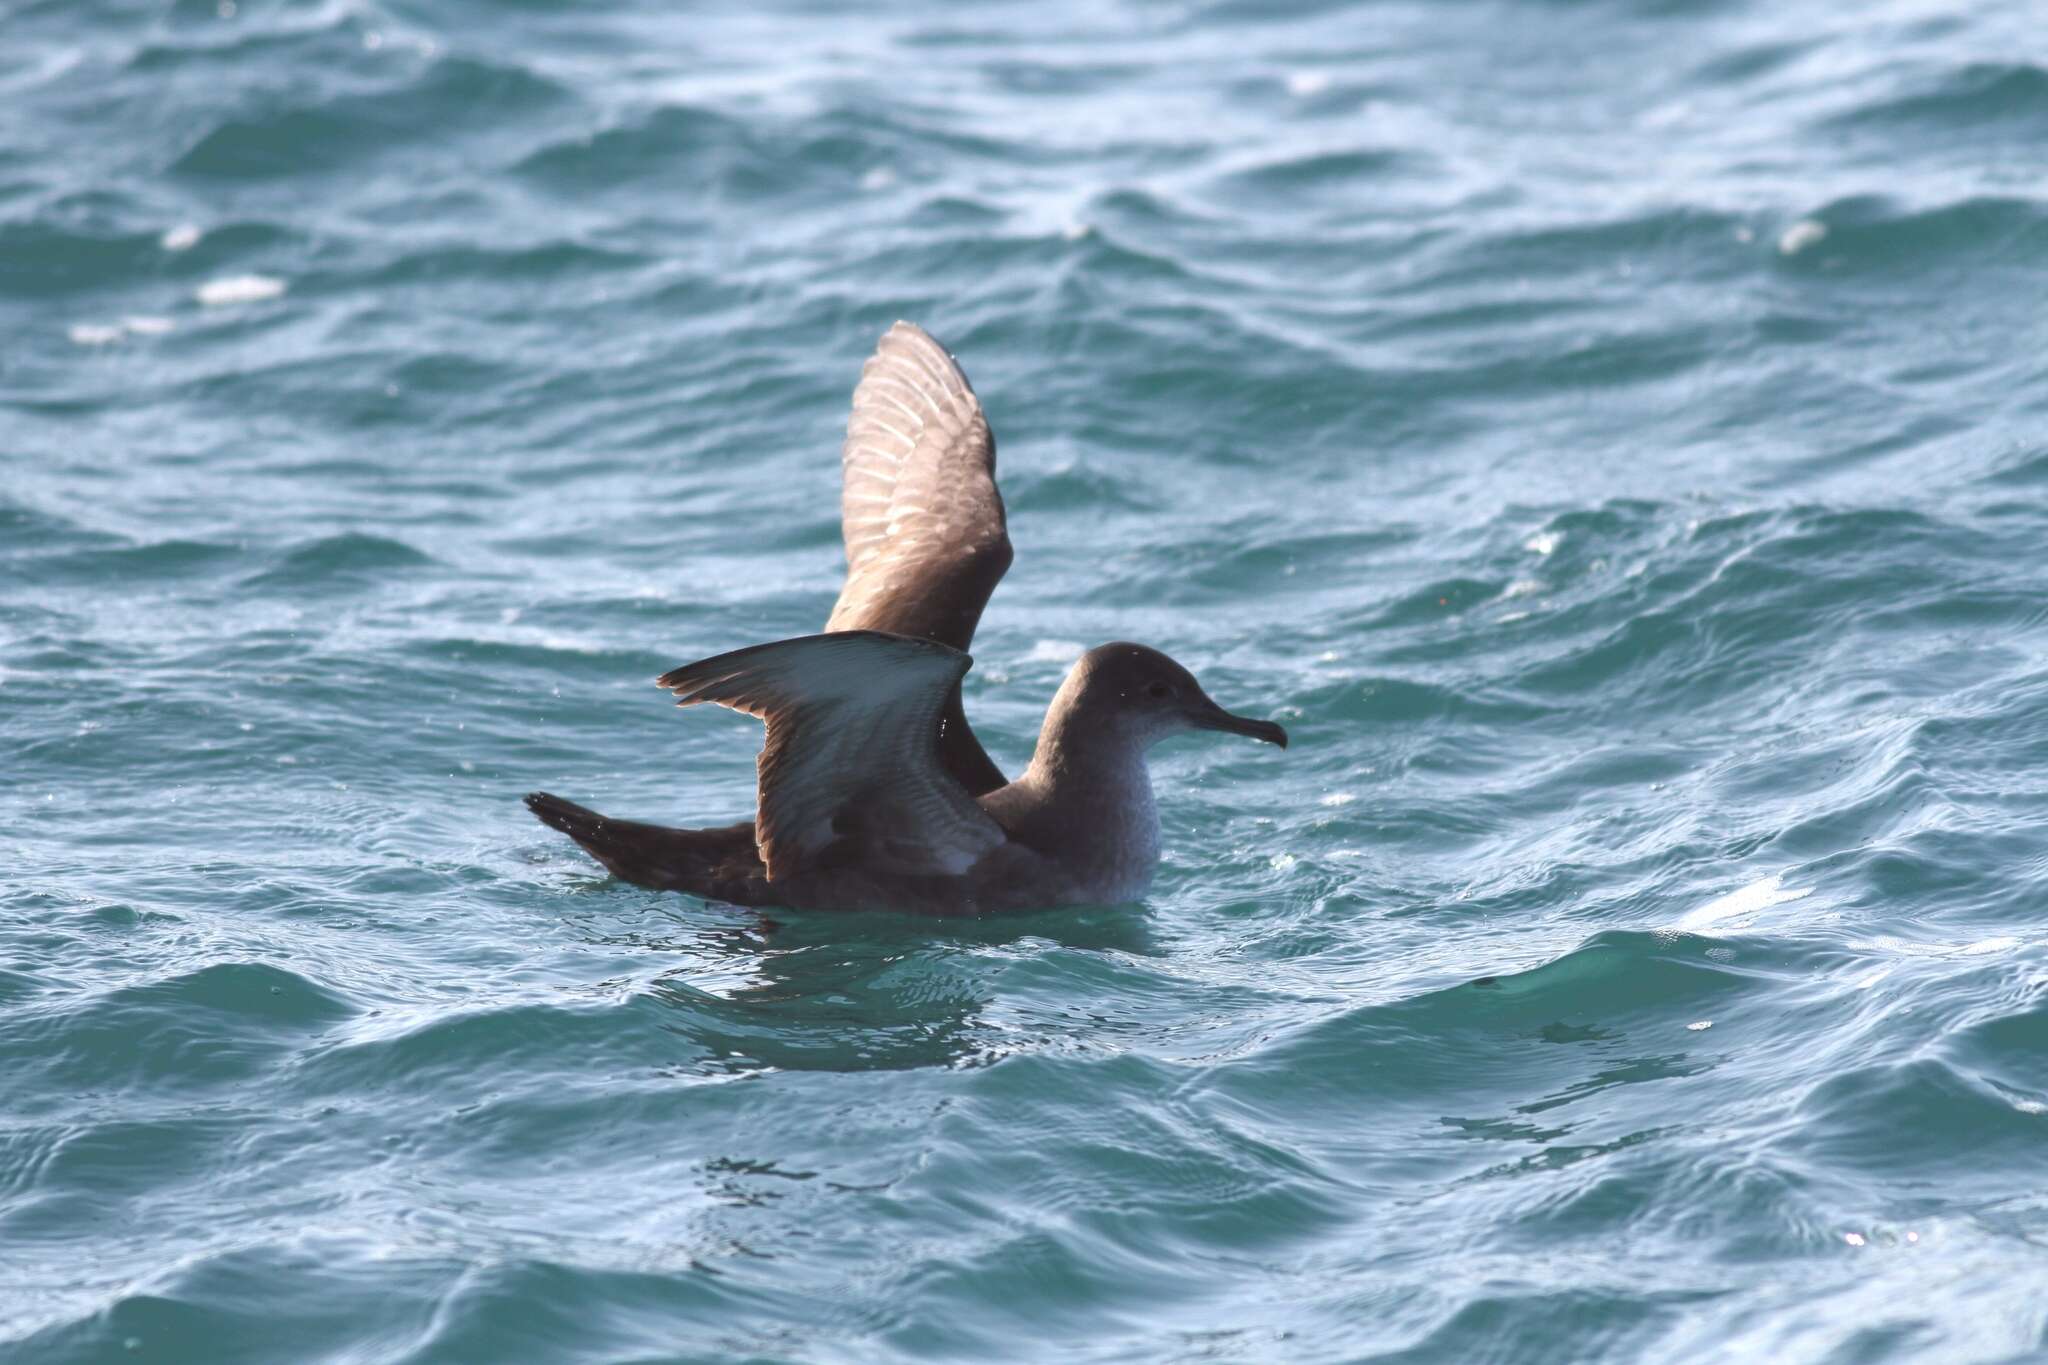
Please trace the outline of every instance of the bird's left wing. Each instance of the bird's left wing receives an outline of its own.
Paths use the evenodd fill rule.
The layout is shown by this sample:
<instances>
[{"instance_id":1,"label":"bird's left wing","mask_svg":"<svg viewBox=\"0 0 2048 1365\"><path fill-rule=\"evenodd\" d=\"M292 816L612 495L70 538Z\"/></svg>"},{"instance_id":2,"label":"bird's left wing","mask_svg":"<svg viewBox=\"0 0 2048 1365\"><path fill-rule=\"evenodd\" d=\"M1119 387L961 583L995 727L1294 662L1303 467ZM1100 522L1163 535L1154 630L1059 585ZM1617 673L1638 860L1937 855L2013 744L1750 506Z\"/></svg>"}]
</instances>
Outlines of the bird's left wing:
<instances>
[{"instance_id":1,"label":"bird's left wing","mask_svg":"<svg viewBox=\"0 0 2048 1365\"><path fill-rule=\"evenodd\" d=\"M848 572L827 630L872 630L933 639L963 651L968 648L983 609L1012 560L1004 506L995 482L995 439L974 390L954 358L921 327L899 320L882 336L855 389L842 456L842 528Z\"/></svg>"},{"instance_id":2,"label":"bird's left wing","mask_svg":"<svg viewBox=\"0 0 2048 1365\"><path fill-rule=\"evenodd\" d=\"M925 639L855 629L746 648L678 668L658 679L685 706L709 701L760 718L768 729L758 763L757 843L771 883L820 867L832 856L851 856L870 868L906 875L960 875L1007 837L941 762L938 719L972 660L959 650Z\"/></svg>"}]
</instances>

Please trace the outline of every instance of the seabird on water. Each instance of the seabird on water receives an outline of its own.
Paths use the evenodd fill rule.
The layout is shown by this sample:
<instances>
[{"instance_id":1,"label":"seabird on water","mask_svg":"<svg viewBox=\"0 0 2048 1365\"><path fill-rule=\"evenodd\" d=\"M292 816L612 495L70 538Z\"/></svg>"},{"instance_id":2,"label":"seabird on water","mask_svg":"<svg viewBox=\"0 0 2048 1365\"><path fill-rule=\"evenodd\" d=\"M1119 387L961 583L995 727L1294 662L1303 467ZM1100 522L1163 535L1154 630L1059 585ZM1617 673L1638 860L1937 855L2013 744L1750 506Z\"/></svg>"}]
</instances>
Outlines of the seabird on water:
<instances>
[{"instance_id":1,"label":"seabird on water","mask_svg":"<svg viewBox=\"0 0 2048 1365\"><path fill-rule=\"evenodd\" d=\"M675 669L657 680L686 706L710 701L764 720L756 820L694 831L612 819L544 792L525 798L537 818L574 839L619 878L750 906L902 909L955 914L1135 900L1147 889L1158 859L1159 823L1144 755L1157 740L1188 730L1225 730L1286 747L1280 725L1225 712L1178 662L1146 646L1114 642L1086 652L1054 696L1028 769L1007 783L966 724L960 682L973 662L965 652L987 601L1012 560L990 429L971 384L950 355L917 325L896 322L863 367L843 449L842 527L849 572L825 633L745 648Z\"/></svg>"}]
</instances>

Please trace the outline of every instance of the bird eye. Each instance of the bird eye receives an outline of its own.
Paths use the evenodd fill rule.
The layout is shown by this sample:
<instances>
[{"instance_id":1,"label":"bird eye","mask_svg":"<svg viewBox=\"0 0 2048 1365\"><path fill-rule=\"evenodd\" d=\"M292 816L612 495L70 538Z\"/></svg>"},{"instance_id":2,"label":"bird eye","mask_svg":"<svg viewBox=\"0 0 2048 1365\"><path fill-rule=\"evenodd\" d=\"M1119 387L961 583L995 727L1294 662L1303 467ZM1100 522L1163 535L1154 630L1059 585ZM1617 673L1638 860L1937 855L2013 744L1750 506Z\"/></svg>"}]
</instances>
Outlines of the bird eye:
<instances>
[{"instance_id":1,"label":"bird eye","mask_svg":"<svg viewBox=\"0 0 2048 1365\"><path fill-rule=\"evenodd\" d=\"M1156 700L1164 700L1169 698L1174 694L1171 686L1163 682L1155 682L1147 687L1147 695Z\"/></svg>"}]
</instances>

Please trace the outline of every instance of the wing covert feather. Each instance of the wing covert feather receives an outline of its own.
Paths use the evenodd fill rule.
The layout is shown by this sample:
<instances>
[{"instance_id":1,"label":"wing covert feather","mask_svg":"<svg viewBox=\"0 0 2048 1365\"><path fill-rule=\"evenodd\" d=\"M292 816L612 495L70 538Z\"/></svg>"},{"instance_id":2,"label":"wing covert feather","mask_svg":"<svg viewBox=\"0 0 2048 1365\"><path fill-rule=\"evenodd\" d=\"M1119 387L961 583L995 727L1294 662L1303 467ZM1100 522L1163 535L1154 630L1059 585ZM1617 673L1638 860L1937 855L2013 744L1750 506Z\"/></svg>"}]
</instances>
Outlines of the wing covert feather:
<instances>
[{"instance_id":1,"label":"wing covert feather","mask_svg":"<svg viewBox=\"0 0 2048 1365\"><path fill-rule=\"evenodd\" d=\"M758 762L757 843L771 883L813 870L837 844L867 867L912 875L959 875L1007 837L940 760L939 719L972 660L956 649L926 640L871 631L841 631L746 648L678 668L658 679L685 706L709 701L765 720L767 732Z\"/></svg>"}]
</instances>

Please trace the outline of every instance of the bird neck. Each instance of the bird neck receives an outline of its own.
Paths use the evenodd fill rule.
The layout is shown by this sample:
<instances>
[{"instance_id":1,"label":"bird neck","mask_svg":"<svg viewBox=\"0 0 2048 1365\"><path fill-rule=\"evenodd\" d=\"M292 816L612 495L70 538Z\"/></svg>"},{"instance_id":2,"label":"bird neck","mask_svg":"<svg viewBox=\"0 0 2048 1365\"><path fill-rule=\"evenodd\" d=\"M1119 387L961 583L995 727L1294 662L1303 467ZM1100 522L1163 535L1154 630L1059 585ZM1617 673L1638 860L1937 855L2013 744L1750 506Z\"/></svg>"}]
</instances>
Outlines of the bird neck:
<instances>
[{"instance_id":1,"label":"bird neck","mask_svg":"<svg viewBox=\"0 0 2048 1365\"><path fill-rule=\"evenodd\" d=\"M1030 792L1033 834L1046 837L1045 846L1058 847L1075 872L1094 886L1103 900L1136 899L1148 884L1158 859L1160 839L1158 814L1145 755L1147 744L1124 729L1094 723L1057 700L1049 713L1031 764L1019 784Z\"/></svg>"},{"instance_id":2,"label":"bird neck","mask_svg":"<svg viewBox=\"0 0 2048 1365\"><path fill-rule=\"evenodd\" d=\"M1147 737L1134 731L1127 718L1080 705L1074 680L1070 678L1053 700L1047 712L1028 772L1042 788L1063 790L1078 798L1091 790L1110 790L1138 783L1151 790L1146 762Z\"/></svg>"},{"instance_id":3,"label":"bird neck","mask_svg":"<svg viewBox=\"0 0 2048 1365\"><path fill-rule=\"evenodd\" d=\"M1129 743L1088 744L1084 742L1056 745L1041 739L1026 775L1041 789L1084 801L1093 794L1110 795L1141 788L1147 794L1151 793L1149 770L1143 748Z\"/></svg>"}]
</instances>

